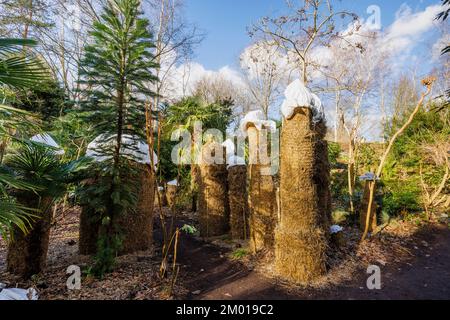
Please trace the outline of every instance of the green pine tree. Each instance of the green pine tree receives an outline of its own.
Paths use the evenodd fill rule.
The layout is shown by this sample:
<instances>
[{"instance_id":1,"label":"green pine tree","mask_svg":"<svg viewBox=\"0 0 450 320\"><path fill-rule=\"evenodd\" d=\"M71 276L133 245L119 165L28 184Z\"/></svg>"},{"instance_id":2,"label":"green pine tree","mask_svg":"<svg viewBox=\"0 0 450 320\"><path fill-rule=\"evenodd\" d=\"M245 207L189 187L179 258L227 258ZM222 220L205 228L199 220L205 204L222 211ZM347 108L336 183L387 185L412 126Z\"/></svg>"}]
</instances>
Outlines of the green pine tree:
<instances>
[{"instance_id":1,"label":"green pine tree","mask_svg":"<svg viewBox=\"0 0 450 320\"><path fill-rule=\"evenodd\" d=\"M148 30L149 25L148 20L141 18L140 0L109 0L100 21L94 23L91 44L85 48L85 56L82 62L81 80L82 93L81 110L86 122L93 124L91 136L103 136L106 147L100 147L95 151L108 160L95 164L91 171L97 182L94 186L85 186L81 192L85 201L83 205L90 207L101 223L100 238L98 246L96 264L92 272L100 276L111 270L116 255L120 247L120 231L115 222L119 216L133 210L137 204L135 178L138 173L136 168L124 154L129 147L122 143L122 136L145 137L145 99L154 96L148 85L158 80L154 75L155 64L151 50L154 47L151 34Z\"/></svg>"}]
</instances>

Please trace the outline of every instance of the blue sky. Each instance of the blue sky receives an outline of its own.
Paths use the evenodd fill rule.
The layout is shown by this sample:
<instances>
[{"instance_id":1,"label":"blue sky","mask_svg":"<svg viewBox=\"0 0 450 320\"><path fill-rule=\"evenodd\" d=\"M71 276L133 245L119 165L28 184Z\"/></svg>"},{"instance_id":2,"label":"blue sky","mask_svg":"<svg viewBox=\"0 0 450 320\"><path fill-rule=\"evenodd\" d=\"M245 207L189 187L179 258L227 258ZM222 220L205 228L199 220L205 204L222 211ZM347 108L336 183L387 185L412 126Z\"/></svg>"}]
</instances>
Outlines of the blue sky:
<instances>
[{"instance_id":1,"label":"blue sky","mask_svg":"<svg viewBox=\"0 0 450 320\"><path fill-rule=\"evenodd\" d=\"M345 10L356 13L364 22L372 15L367 12L368 7L374 5L379 6L381 13L381 29L379 45L381 50L388 50L391 54L390 77L395 78L401 75L410 77L414 75L417 79L430 74L431 69L436 66L437 58L447 38L439 31L435 17L442 9L441 0L332 0L335 11ZM245 48L250 46L252 42L247 33L247 28L264 16L276 17L281 15L285 7L285 0L185 0L185 13L187 20L194 24L206 34L206 38L195 51L194 66L190 72L190 82L194 83L204 75L218 73L239 86L243 81L239 63L239 56ZM380 117L376 99L371 98L364 102L367 113L367 119L377 119ZM362 134L369 139L377 139L380 135L378 127L373 128L369 120ZM325 111L329 122L333 124L334 112L333 105L325 101ZM278 116L278 105L274 105L272 109L272 117ZM320 99L328 99L325 95ZM301 2L304 0L291 0Z\"/></svg>"},{"instance_id":2,"label":"blue sky","mask_svg":"<svg viewBox=\"0 0 450 320\"><path fill-rule=\"evenodd\" d=\"M275 16L280 13L284 5L284 0L187 0L185 9L188 20L196 25L206 33L206 38L196 51L195 61L203 65L206 69L215 70L227 65L236 68L239 54L251 41L247 34L246 29L253 22L264 16L269 15ZM427 6L440 3L440 0L418 0L414 1L394 0L359 0L355 1L349 0L333 1L336 11L343 8L356 13L363 18L369 16L366 12L369 5L378 5L381 9L382 27L387 27L395 21L396 13L403 4L407 4L414 12L424 10Z\"/></svg>"}]
</instances>

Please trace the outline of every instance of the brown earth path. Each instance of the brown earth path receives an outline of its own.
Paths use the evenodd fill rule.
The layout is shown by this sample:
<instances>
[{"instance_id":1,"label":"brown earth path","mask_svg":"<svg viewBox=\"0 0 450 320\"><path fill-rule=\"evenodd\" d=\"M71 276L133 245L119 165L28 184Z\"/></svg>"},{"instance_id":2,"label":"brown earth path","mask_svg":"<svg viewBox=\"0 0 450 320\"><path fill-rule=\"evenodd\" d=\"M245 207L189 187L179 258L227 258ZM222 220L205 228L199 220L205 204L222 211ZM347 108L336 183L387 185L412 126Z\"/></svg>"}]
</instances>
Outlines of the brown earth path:
<instances>
[{"instance_id":1,"label":"brown earth path","mask_svg":"<svg viewBox=\"0 0 450 320\"><path fill-rule=\"evenodd\" d=\"M388 262L385 266L381 266L382 290L369 290L366 286L367 275L363 269L355 272L353 280L327 289L298 289L292 290L261 274L247 268L240 263L226 258L227 250L186 235L182 237L180 255L180 263L185 264L184 270L190 275L184 283L191 293L185 298L192 299L217 299L224 300L233 299L254 300L277 299L384 299L450 299L450 231L447 226L438 226L428 227L416 234L409 249L415 255L410 260L392 264Z\"/></svg>"}]
</instances>

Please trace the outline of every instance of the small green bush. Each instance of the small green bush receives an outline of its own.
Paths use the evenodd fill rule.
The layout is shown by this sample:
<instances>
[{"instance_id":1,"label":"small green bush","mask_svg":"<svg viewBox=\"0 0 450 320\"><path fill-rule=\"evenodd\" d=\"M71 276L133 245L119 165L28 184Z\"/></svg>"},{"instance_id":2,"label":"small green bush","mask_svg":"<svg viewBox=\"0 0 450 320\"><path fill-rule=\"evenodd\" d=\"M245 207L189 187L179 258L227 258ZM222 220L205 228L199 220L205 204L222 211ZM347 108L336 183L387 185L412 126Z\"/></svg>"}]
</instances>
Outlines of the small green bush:
<instances>
[{"instance_id":1,"label":"small green bush","mask_svg":"<svg viewBox=\"0 0 450 320\"><path fill-rule=\"evenodd\" d=\"M394 182L389 182L385 188L385 194L382 201L383 211L386 214L392 217L404 212L410 213L414 213L421 210L420 202L421 193L420 189L418 185L412 182L400 181L396 181Z\"/></svg>"},{"instance_id":2,"label":"small green bush","mask_svg":"<svg viewBox=\"0 0 450 320\"><path fill-rule=\"evenodd\" d=\"M231 253L231 258L235 260L238 260L243 258L248 255L248 251L246 249L240 248Z\"/></svg>"},{"instance_id":3,"label":"small green bush","mask_svg":"<svg viewBox=\"0 0 450 320\"><path fill-rule=\"evenodd\" d=\"M336 165L337 161L340 156L341 152L342 151L340 146L338 143L330 142L328 144L328 156L330 165L332 166Z\"/></svg>"},{"instance_id":4,"label":"small green bush","mask_svg":"<svg viewBox=\"0 0 450 320\"><path fill-rule=\"evenodd\" d=\"M347 218L350 214L350 213L342 209L337 209L332 212L332 220L333 224L343 224L346 222Z\"/></svg>"}]
</instances>

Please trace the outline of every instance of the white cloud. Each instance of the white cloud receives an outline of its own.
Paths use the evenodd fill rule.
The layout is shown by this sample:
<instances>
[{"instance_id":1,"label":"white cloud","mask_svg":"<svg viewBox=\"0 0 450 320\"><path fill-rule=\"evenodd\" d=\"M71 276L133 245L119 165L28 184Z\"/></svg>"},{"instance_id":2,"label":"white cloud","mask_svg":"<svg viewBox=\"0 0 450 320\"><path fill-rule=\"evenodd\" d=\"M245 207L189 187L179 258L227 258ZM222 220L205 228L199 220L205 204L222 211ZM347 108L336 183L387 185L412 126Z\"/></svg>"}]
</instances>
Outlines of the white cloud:
<instances>
[{"instance_id":1,"label":"white cloud","mask_svg":"<svg viewBox=\"0 0 450 320\"><path fill-rule=\"evenodd\" d=\"M279 47L275 44L264 42L259 42L245 48L240 57L240 63L241 67L246 73L250 80L253 80L265 75L269 76L275 73L287 72L293 68L294 59L291 58L279 49Z\"/></svg>"},{"instance_id":2,"label":"white cloud","mask_svg":"<svg viewBox=\"0 0 450 320\"><path fill-rule=\"evenodd\" d=\"M443 9L439 4L428 6L424 10L415 12L406 4L402 4L397 12L393 23L382 30L374 30L369 21L363 22L357 29L355 22L340 33L347 36L345 42L336 41L332 46L342 47L350 42L354 44L361 43L363 47L368 46L371 53L370 66L365 67L369 69L377 64L377 59L388 53L394 58L390 70L394 72L403 68L405 64L414 57L414 49L423 39L426 35L434 29L437 22L434 17ZM173 101L192 94L198 81L205 77L213 77L220 76L231 82L237 87L247 91L246 82L241 72L229 66L225 66L217 70L209 70L199 63L195 62L181 64L171 69L169 77L171 79L170 92L165 92L166 97ZM256 54L257 59L276 63L288 73L292 70L292 65L296 60L279 52L271 49L264 55ZM329 65L337 61L332 48L320 46L313 49L310 56L319 65ZM241 57L241 65L251 76L257 63L253 61L254 57L255 43L245 49ZM365 133L370 132L371 137L379 135L379 128L373 128L366 124L380 122L375 119L380 116L376 108L366 108L366 122L363 126ZM448 35L437 41L433 47L433 57L438 58L438 49L444 41L448 41ZM315 80L323 79L323 73L314 71L312 75ZM327 110L330 121L334 118L333 110ZM368 35L376 35L375 40L371 42ZM298 77L298 73L290 74L290 79L293 75ZM346 63L344 60L339 63Z\"/></svg>"},{"instance_id":3,"label":"white cloud","mask_svg":"<svg viewBox=\"0 0 450 320\"><path fill-rule=\"evenodd\" d=\"M193 94L197 82L206 77L220 77L232 83L237 87L243 87L245 83L239 72L229 66L225 66L217 70L209 70L199 63L195 62L187 62L180 65L173 67L169 72L168 78L172 80L169 86L167 86L170 90L166 90L163 94L165 99L172 102Z\"/></svg>"},{"instance_id":4,"label":"white cloud","mask_svg":"<svg viewBox=\"0 0 450 320\"><path fill-rule=\"evenodd\" d=\"M443 8L439 5L433 5L428 7L423 11L413 13L409 7L405 9L403 4L397 14L397 19L387 28L385 39L387 41L396 41L400 39L403 40L407 38L412 39L419 37L435 26L435 17Z\"/></svg>"},{"instance_id":5,"label":"white cloud","mask_svg":"<svg viewBox=\"0 0 450 320\"><path fill-rule=\"evenodd\" d=\"M442 50L447 46L450 44L450 35L448 34L444 34L435 42L432 48L432 55L433 61L437 61L445 57L442 56Z\"/></svg>"}]
</instances>

